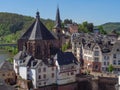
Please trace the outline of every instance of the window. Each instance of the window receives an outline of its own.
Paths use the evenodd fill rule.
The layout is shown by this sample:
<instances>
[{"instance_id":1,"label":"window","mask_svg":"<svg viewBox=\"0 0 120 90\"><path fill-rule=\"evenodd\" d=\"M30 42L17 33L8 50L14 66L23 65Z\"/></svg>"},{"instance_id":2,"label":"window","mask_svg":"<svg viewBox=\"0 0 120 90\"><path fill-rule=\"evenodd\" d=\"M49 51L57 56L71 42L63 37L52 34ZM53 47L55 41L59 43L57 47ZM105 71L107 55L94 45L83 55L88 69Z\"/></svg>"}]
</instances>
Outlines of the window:
<instances>
[{"instance_id":1,"label":"window","mask_svg":"<svg viewBox=\"0 0 120 90\"><path fill-rule=\"evenodd\" d=\"M41 75L40 74L38 78L41 79Z\"/></svg>"},{"instance_id":2,"label":"window","mask_svg":"<svg viewBox=\"0 0 120 90\"><path fill-rule=\"evenodd\" d=\"M41 85L41 83L38 84Z\"/></svg>"},{"instance_id":3,"label":"window","mask_svg":"<svg viewBox=\"0 0 120 90\"><path fill-rule=\"evenodd\" d=\"M52 73L52 78L54 78L54 73Z\"/></svg>"},{"instance_id":4,"label":"window","mask_svg":"<svg viewBox=\"0 0 120 90\"><path fill-rule=\"evenodd\" d=\"M104 62L104 65L106 65L106 62Z\"/></svg>"},{"instance_id":5,"label":"window","mask_svg":"<svg viewBox=\"0 0 120 90\"><path fill-rule=\"evenodd\" d=\"M71 69L74 69L74 66L71 66Z\"/></svg>"},{"instance_id":6,"label":"window","mask_svg":"<svg viewBox=\"0 0 120 90\"><path fill-rule=\"evenodd\" d=\"M107 62L107 65L109 65L109 62Z\"/></svg>"},{"instance_id":7,"label":"window","mask_svg":"<svg viewBox=\"0 0 120 90\"><path fill-rule=\"evenodd\" d=\"M46 68L44 66L43 71L46 72Z\"/></svg>"},{"instance_id":8,"label":"window","mask_svg":"<svg viewBox=\"0 0 120 90\"><path fill-rule=\"evenodd\" d=\"M104 60L109 60L109 56L104 56Z\"/></svg>"},{"instance_id":9,"label":"window","mask_svg":"<svg viewBox=\"0 0 120 90\"><path fill-rule=\"evenodd\" d=\"M46 78L46 74L45 75L44 73L43 78Z\"/></svg>"},{"instance_id":10,"label":"window","mask_svg":"<svg viewBox=\"0 0 120 90\"><path fill-rule=\"evenodd\" d=\"M104 56L104 60L106 60L106 56Z\"/></svg>"},{"instance_id":11,"label":"window","mask_svg":"<svg viewBox=\"0 0 120 90\"><path fill-rule=\"evenodd\" d=\"M116 58L116 54L113 54L113 58Z\"/></svg>"},{"instance_id":12,"label":"window","mask_svg":"<svg viewBox=\"0 0 120 90\"><path fill-rule=\"evenodd\" d=\"M52 71L54 71L54 67L52 67Z\"/></svg>"},{"instance_id":13,"label":"window","mask_svg":"<svg viewBox=\"0 0 120 90\"><path fill-rule=\"evenodd\" d=\"M41 68L39 68L38 70L39 74L41 72Z\"/></svg>"},{"instance_id":14,"label":"window","mask_svg":"<svg viewBox=\"0 0 120 90\"><path fill-rule=\"evenodd\" d=\"M116 60L113 60L113 64L116 65Z\"/></svg>"},{"instance_id":15,"label":"window","mask_svg":"<svg viewBox=\"0 0 120 90\"><path fill-rule=\"evenodd\" d=\"M120 65L120 60L118 60L118 65Z\"/></svg>"},{"instance_id":16,"label":"window","mask_svg":"<svg viewBox=\"0 0 120 90\"><path fill-rule=\"evenodd\" d=\"M46 82L44 82L44 85L46 85Z\"/></svg>"},{"instance_id":17,"label":"window","mask_svg":"<svg viewBox=\"0 0 120 90\"><path fill-rule=\"evenodd\" d=\"M94 54L95 56L99 56L99 51L95 51Z\"/></svg>"},{"instance_id":18,"label":"window","mask_svg":"<svg viewBox=\"0 0 120 90\"><path fill-rule=\"evenodd\" d=\"M95 70L98 70L98 65L95 65Z\"/></svg>"},{"instance_id":19,"label":"window","mask_svg":"<svg viewBox=\"0 0 120 90\"><path fill-rule=\"evenodd\" d=\"M98 59L100 58L96 57L95 56L94 61L98 62L100 60Z\"/></svg>"},{"instance_id":20,"label":"window","mask_svg":"<svg viewBox=\"0 0 120 90\"><path fill-rule=\"evenodd\" d=\"M109 60L109 56L107 56L107 60Z\"/></svg>"},{"instance_id":21,"label":"window","mask_svg":"<svg viewBox=\"0 0 120 90\"><path fill-rule=\"evenodd\" d=\"M95 49L98 49L98 47L95 47Z\"/></svg>"},{"instance_id":22,"label":"window","mask_svg":"<svg viewBox=\"0 0 120 90\"><path fill-rule=\"evenodd\" d=\"M71 72L71 75L74 75L74 72Z\"/></svg>"}]
</instances>

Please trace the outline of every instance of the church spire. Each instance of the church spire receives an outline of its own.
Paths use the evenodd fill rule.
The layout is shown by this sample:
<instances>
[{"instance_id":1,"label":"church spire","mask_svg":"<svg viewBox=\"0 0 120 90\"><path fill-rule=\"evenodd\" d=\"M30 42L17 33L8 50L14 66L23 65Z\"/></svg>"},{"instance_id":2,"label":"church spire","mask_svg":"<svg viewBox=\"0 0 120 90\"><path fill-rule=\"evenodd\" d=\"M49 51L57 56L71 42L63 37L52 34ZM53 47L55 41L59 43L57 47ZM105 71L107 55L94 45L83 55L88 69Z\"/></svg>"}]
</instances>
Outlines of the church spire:
<instances>
[{"instance_id":1,"label":"church spire","mask_svg":"<svg viewBox=\"0 0 120 90\"><path fill-rule=\"evenodd\" d=\"M36 18L39 19L40 18L39 11L37 11L36 14Z\"/></svg>"},{"instance_id":2,"label":"church spire","mask_svg":"<svg viewBox=\"0 0 120 90\"><path fill-rule=\"evenodd\" d=\"M55 27L57 28L61 28L61 22L60 17L59 6L57 6L56 19L55 25L56 23Z\"/></svg>"}]
</instances>

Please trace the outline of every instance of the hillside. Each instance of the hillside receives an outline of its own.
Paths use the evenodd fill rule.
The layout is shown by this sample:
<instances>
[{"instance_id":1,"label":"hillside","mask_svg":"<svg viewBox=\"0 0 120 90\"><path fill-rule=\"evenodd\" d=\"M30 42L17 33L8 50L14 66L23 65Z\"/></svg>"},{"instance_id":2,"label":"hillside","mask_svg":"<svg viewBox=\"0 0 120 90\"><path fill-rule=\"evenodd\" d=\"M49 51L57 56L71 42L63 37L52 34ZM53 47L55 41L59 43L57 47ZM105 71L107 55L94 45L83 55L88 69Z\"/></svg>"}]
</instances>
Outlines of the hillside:
<instances>
[{"instance_id":1,"label":"hillside","mask_svg":"<svg viewBox=\"0 0 120 90\"><path fill-rule=\"evenodd\" d=\"M103 26L103 29L108 32L114 30L118 31L119 33L120 31L120 22L112 23L114 22L108 22L110 23L106 23L100 26Z\"/></svg>"},{"instance_id":2,"label":"hillside","mask_svg":"<svg viewBox=\"0 0 120 90\"><path fill-rule=\"evenodd\" d=\"M9 43L13 42L12 43L16 42L19 37L25 32L32 23L34 20L34 18L29 16L20 15L18 14L10 13L0 12L0 43ZM41 19L41 20L46 26L49 30L53 30L52 29L54 25L54 21L49 19L45 20L46 19Z\"/></svg>"}]
</instances>

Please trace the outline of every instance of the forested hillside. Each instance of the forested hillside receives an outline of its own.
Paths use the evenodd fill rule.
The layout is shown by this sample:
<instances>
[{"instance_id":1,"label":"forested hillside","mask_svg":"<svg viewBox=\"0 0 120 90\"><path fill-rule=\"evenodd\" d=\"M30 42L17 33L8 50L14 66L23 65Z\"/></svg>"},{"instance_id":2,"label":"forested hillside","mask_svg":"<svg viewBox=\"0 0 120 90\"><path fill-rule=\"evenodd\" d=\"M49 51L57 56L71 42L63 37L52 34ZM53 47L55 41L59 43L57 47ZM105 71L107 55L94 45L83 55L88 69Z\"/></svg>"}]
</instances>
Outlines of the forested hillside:
<instances>
[{"instance_id":1,"label":"forested hillside","mask_svg":"<svg viewBox=\"0 0 120 90\"><path fill-rule=\"evenodd\" d=\"M12 43L16 42L19 37L26 31L24 30L27 30L30 25L31 25L34 20L34 18L29 16L25 16L17 14L9 13L5 13L1 12L0 15L0 43L9 43L13 42ZM53 30L52 29L54 25L54 21L49 19L45 20L46 19L41 19L41 20L46 26L49 30Z\"/></svg>"},{"instance_id":2,"label":"forested hillside","mask_svg":"<svg viewBox=\"0 0 120 90\"><path fill-rule=\"evenodd\" d=\"M109 32L113 30L117 30L115 31L120 32L120 22L115 22L117 23L109 22L111 23L106 23L102 25L101 25L105 31Z\"/></svg>"}]
</instances>

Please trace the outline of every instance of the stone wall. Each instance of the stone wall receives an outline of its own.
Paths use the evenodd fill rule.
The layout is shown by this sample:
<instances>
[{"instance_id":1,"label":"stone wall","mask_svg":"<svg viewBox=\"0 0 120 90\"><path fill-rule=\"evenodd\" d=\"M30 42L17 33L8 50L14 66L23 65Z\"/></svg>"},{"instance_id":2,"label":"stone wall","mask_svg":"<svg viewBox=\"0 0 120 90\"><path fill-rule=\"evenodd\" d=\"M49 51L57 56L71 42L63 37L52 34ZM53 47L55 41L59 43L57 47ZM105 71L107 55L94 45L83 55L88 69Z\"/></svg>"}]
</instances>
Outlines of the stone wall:
<instances>
[{"instance_id":1,"label":"stone wall","mask_svg":"<svg viewBox=\"0 0 120 90\"><path fill-rule=\"evenodd\" d=\"M99 77L98 79L98 83L99 89L97 90L115 90L115 85L117 84L118 80L118 78L104 77Z\"/></svg>"}]
</instances>

